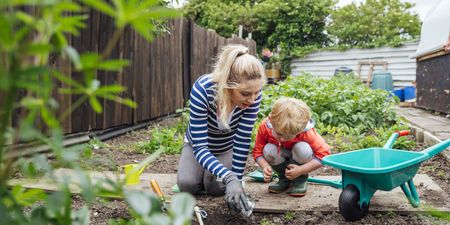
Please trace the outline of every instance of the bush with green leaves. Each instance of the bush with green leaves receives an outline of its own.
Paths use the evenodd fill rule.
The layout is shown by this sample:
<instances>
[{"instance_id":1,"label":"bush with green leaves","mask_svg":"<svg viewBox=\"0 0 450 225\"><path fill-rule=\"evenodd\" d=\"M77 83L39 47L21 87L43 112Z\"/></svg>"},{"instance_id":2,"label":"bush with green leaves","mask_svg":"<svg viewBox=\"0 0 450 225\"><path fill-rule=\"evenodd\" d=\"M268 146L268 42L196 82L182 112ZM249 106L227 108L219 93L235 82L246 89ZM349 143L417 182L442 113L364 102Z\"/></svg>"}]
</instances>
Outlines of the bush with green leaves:
<instances>
[{"instance_id":1,"label":"bush with green leaves","mask_svg":"<svg viewBox=\"0 0 450 225\"><path fill-rule=\"evenodd\" d=\"M406 2L402 2L399 0L368 0L361 3L352 3L336 10L331 13L330 23L327 27L327 31L334 40L334 44L355 47L370 47L393 46L397 46L406 40L409 40L416 37L420 34L420 19L416 13L411 13L413 4Z\"/></svg>"},{"instance_id":2,"label":"bush with green leaves","mask_svg":"<svg viewBox=\"0 0 450 225\"><path fill-rule=\"evenodd\" d=\"M89 207L100 198L123 198L130 206L132 219L128 221L121 221L120 224L190 224L193 207L195 203L192 196L185 194L176 195L173 200L174 206L164 215L161 210L159 199L156 195L126 189L122 180L102 179L93 184L86 172L81 170L76 160L83 154L84 146L63 147L63 134L60 122L83 102L88 101L95 112L102 112L102 107L98 99L106 99L118 102L136 108L135 102L119 97L124 87L117 85L102 86L96 76L99 70L117 72L129 64L128 60L116 59L109 59L110 54L126 27L130 26L150 42L162 20L179 15L177 11L164 6L164 1L146 0L127 1L123 0L83 0L79 1L63 0L40 1L32 0L2 0L0 4L0 192L0 216L2 224L89 224ZM68 43L67 36L78 35L81 29L86 27L90 8L112 17L115 21L115 31L102 53L79 52ZM48 145L58 164L75 170L79 180L80 193L86 204L77 210L72 209L72 200L68 180L56 180L55 169L48 161L46 155L38 153L27 157L20 157L17 143L32 142L37 145L42 144ZM26 177L52 180L60 187L51 194L38 189L26 189L21 185L9 186L15 168L19 168ZM49 66L49 55L70 59L73 70L83 76L80 80L71 79L71 74L64 74L63 69ZM58 101L52 96L54 92L79 96L79 100L59 116L58 109ZM11 126L10 120L14 110L21 110L21 114L14 122L15 127ZM162 152L158 151L141 163L149 163ZM56 89L56 81L63 83L65 87ZM42 121L40 128L35 127L37 121Z\"/></svg>"},{"instance_id":3,"label":"bush with green leaves","mask_svg":"<svg viewBox=\"0 0 450 225\"><path fill-rule=\"evenodd\" d=\"M362 132L379 127L383 127L393 124L397 118L392 106L396 103L394 98L389 98L389 93L382 90L372 90L360 81L350 76L336 76L329 80L306 74L301 76L289 77L284 81L280 82L276 85L270 86L264 90L264 96L261 107L260 117L266 117L270 111L272 103L278 98L282 96L287 96L301 99L306 102L311 109L318 124L330 125L334 127L349 128L359 129Z\"/></svg>"},{"instance_id":4,"label":"bush with green leaves","mask_svg":"<svg viewBox=\"0 0 450 225\"><path fill-rule=\"evenodd\" d=\"M184 7L184 14L200 25L215 30L221 35L227 37L237 33L239 25L244 26L244 32L252 32L252 37L260 47L267 46L273 48L280 44L284 50L297 46L302 46L310 44L323 44L327 42L327 38L324 32L326 18L331 11L334 4L332 0L313 1L309 0L287 0L283 1L273 0L257 0L253 1L239 0L222 1L220 0L191 0Z\"/></svg>"},{"instance_id":5,"label":"bush with green leaves","mask_svg":"<svg viewBox=\"0 0 450 225\"><path fill-rule=\"evenodd\" d=\"M301 76L290 77L276 85L269 86L264 90L259 120L265 117L270 113L273 102L280 97L284 96L297 98L306 102L313 112L313 117L316 123L316 127L322 134L330 137L328 140L333 148L338 151L345 151L377 146L383 146L385 142L394 131L408 129L406 126L398 124L400 119L396 114L393 107L397 100L390 96L389 92L382 90L373 90L368 87L351 75L343 75L335 76L329 80L321 78L309 74L305 74ZM410 149L414 147L415 143L409 139L403 137L398 139L394 147L402 149Z\"/></svg>"}]
</instances>

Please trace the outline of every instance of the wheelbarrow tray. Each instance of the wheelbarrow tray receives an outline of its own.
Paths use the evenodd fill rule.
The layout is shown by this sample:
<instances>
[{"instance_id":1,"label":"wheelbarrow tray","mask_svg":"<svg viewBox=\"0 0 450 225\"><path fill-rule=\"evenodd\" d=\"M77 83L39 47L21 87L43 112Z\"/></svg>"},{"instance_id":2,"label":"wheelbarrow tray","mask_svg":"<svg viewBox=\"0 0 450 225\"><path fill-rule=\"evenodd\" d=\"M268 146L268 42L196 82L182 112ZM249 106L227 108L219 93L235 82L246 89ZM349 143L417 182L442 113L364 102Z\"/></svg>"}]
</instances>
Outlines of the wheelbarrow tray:
<instances>
[{"instance_id":1,"label":"wheelbarrow tray","mask_svg":"<svg viewBox=\"0 0 450 225\"><path fill-rule=\"evenodd\" d=\"M420 166L421 163L430 157L426 153L382 148L367 148L369 149L364 149L327 156L323 159L322 163L342 170L342 175L344 184L349 180L357 179L358 180L362 179L367 184L371 187L380 190L388 191L400 185L413 178Z\"/></svg>"}]
</instances>

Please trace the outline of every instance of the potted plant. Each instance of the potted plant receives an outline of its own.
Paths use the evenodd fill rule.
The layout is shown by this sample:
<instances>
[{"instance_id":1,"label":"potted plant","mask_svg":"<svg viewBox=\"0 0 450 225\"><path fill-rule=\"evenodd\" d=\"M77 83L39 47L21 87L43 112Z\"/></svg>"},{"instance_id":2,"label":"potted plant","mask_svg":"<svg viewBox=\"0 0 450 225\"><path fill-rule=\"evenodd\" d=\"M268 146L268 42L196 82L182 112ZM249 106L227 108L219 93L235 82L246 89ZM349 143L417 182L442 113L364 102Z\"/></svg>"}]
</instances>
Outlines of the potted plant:
<instances>
[{"instance_id":1,"label":"potted plant","mask_svg":"<svg viewBox=\"0 0 450 225\"><path fill-rule=\"evenodd\" d=\"M281 72L280 74L281 68L281 62L280 58L278 54L274 54L268 48L264 48L261 53L262 56L262 60L266 63L264 63L266 70L266 75L270 83L278 80L280 79Z\"/></svg>"}]
</instances>

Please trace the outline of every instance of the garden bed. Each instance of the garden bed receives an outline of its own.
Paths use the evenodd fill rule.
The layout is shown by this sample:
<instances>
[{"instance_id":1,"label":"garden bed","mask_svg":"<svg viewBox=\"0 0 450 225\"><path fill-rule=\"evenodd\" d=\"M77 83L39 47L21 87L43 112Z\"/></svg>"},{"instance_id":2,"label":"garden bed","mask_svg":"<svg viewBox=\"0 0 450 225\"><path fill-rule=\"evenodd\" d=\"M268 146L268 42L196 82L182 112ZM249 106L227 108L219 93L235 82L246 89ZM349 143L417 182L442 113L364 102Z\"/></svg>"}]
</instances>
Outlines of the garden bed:
<instances>
[{"instance_id":1,"label":"garden bed","mask_svg":"<svg viewBox=\"0 0 450 225\"><path fill-rule=\"evenodd\" d=\"M331 212L288 212L283 214L255 213L249 218L245 218L228 210L222 198L215 198L207 196L196 196L197 203L200 207L208 212L209 216L204 222L208 224L320 224L341 224L345 222L340 214L336 210ZM84 166L93 170L114 170L117 166L129 163L135 163L145 159L148 155L139 152L136 148L136 143L150 140L150 129L144 129L136 131L103 143L97 143L91 158L87 160ZM447 224L448 222L428 215L409 213L385 212L381 213L375 212L370 212L367 216L354 224ZM424 173L429 175L447 194L450 193L450 165L442 156L438 155L424 162L420 168L419 173ZM91 212L91 224L107 224L108 219L129 218L129 216L126 203L119 200L115 200L111 202L96 203ZM177 168L179 155L162 155L145 170L146 173L164 173L173 174L177 172ZM328 167L323 167L311 175L339 175L338 171ZM246 172L253 171L257 166L249 156ZM177 121L175 117L161 122L164 125L170 125ZM75 206L81 205L82 201L80 197L73 197ZM418 145L415 149L422 150L425 146ZM428 198L433 196L423 196Z\"/></svg>"}]
</instances>

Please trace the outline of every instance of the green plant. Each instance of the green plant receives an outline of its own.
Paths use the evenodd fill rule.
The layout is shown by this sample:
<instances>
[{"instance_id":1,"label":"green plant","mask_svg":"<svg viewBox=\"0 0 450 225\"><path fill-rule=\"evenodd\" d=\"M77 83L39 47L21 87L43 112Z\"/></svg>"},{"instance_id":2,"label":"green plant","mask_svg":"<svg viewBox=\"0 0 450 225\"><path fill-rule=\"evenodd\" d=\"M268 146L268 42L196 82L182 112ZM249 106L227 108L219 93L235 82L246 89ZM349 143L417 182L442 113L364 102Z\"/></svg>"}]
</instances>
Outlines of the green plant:
<instances>
[{"instance_id":1,"label":"green plant","mask_svg":"<svg viewBox=\"0 0 450 225\"><path fill-rule=\"evenodd\" d=\"M447 221L450 221L450 214L449 212L441 211L438 210L432 206L427 204L421 206L428 211L426 212L431 216Z\"/></svg>"},{"instance_id":2,"label":"green plant","mask_svg":"<svg viewBox=\"0 0 450 225\"><path fill-rule=\"evenodd\" d=\"M305 73L303 76L293 77L289 77L284 81L274 85L266 87L263 92L264 97L261 104L259 118L256 125L270 113L272 103L281 96L287 96L301 99L306 102L313 112L313 117L316 123L316 128L325 138L335 152L347 151L370 147L382 147L394 131L408 129L408 127L399 123L400 122L393 108L395 100L389 97L389 93L384 91L370 89L365 85L351 76L342 75L336 76L329 80L322 79ZM394 145L394 148L403 149L413 149L416 143L408 137L399 137ZM254 129L253 140L254 140L256 132Z\"/></svg>"},{"instance_id":3,"label":"green plant","mask_svg":"<svg viewBox=\"0 0 450 225\"><path fill-rule=\"evenodd\" d=\"M182 145L184 141L184 129L182 134L181 132L180 134L178 126L166 128L161 128L155 127L151 132L151 137L150 141L144 142L140 142L135 145L135 148L143 153L152 153L162 148L166 154L179 154L181 151Z\"/></svg>"},{"instance_id":4,"label":"green plant","mask_svg":"<svg viewBox=\"0 0 450 225\"><path fill-rule=\"evenodd\" d=\"M399 0L368 0L361 3L352 3L334 11L331 14L330 23L327 27L327 31L334 40L334 44L354 47L355 46L364 47L397 46L406 40L410 40L420 34L420 20L417 14L411 12L410 10L414 5L407 2L402 2Z\"/></svg>"},{"instance_id":5,"label":"green plant","mask_svg":"<svg viewBox=\"0 0 450 225\"><path fill-rule=\"evenodd\" d=\"M149 41L157 30L157 24L166 19L177 15L177 11L164 7L162 2L151 0L132 1L116 0L111 1L93 0L81 0L83 7L78 1L62 0L41 1L29 0L5 0L0 2L0 80L0 215L3 224L89 224L89 208L97 198L121 197L125 199L130 206L133 218L126 224L146 224L155 223L164 224L176 221L180 224L190 223L194 202L193 197L185 194L178 195L172 200L177 207L170 210L168 215L163 215L157 205L158 197L141 192L124 190L122 181L117 182L106 179L93 184L86 173L81 170L77 160L82 155L89 156L85 145L63 147L63 133L59 122L87 100L94 111L99 113L104 111L98 99L110 100L133 107L137 106L132 100L119 97L124 87L117 85L102 86L96 76L99 70L117 72L129 64L127 60L117 59L109 59L110 54L126 27L130 26ZM38 144L45 144L49 146L58 164L74 169L79 177L80 181L81 194L87 204L76 210L71 208L72 200L68 181L56 182L60 188L52 193L46 193L40 190L32 189L28 190L19 185L12 187L8 186L13 168L20 168L23 174L30 177L43 175L54 179L54 169L44 154L36 154L30 157L11 158L8 154L17 151L17 143L31 141ZM85 9L95 9L115 19L115 31L105 48L100 54L94 53L79 52L69 44L67 37L71 35L78 35L81 29L85 28L88 15ZM81 79L72 79L70 74L64 74L64 69L49 66L49 56L56 57L64 57L72 63L72 69L79 74ZM62 94L77 95L77 101L62 113L58 113L58 101L52 96L53 91ZM22 112L12 127L9 121L11 117L18 109ZM160 151L143 160L147 163L154 159ZM56 81L63 83L65 88L55 88ZM25 212L25 207L29 207L29 213ZM40 121L40 127L35 126Z\"/></svg>"},{"instance_id":6,"label":"green plant","mask_svg":"<svg viewBox=\"0 0 450 225\"><path fill-rule=\"evenodd\" d=\"M284 217L285 221L289 222L293 221L293 220L295 217L295 213L290 211L287 211L284 215Z\"/></svg>"},{"instance_id":7,"label":"green plant","mask_svg":"<svg viewBox=\"0 0 450 225\"><path fill-rule=\"evenodd\" d=\"M259 224L262 225L273 225L275 224L270 221L265 217L262 219L261 220Z\"/></svg>"}]
</instances>

